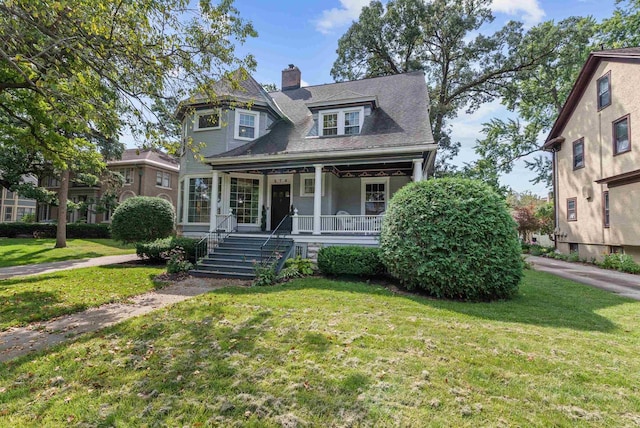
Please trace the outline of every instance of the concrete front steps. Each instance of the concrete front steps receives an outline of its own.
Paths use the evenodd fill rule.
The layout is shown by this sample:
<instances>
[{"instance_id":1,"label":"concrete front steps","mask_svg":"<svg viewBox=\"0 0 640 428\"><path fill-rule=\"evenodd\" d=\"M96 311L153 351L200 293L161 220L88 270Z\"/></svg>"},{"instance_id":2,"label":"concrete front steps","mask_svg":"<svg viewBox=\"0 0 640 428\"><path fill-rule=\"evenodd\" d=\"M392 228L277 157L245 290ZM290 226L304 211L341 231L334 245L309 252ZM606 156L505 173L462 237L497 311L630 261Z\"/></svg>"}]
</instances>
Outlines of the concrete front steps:
<instances>
[{"instance_id":1,"label":"concrete front steps","mask_svg":"<svg viewBox=\"0 0 640 428\"><path fill-rule=\"evenodd\" d=\"M279 247L274 238L262 249L267 237L263 236L255 237L238 236L231 233L218 247L216 247L189 272L192 276L227 278L234 278L251 280L255 278L254 265L270 258L276 249L283 257L287 255L293 245L293 240L281 238Z\"/></svg>"}]
</instances>

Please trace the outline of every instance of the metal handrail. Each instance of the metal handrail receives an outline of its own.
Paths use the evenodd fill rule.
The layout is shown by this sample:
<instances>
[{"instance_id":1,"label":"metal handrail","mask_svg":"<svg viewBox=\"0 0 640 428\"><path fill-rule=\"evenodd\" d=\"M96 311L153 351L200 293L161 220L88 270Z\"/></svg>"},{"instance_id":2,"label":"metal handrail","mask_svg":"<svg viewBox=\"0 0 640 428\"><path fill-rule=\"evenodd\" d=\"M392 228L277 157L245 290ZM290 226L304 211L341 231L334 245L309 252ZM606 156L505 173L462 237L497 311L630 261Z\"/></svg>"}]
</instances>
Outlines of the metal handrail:
<instances>
[{"instance_id":1,"label":"metal handrail","mask_svg":"<svg viewBox=\"0 0 640 428\"><path fill-rule=\"evenodd\" d=\"M211 249L219 245L233 231L233 227L229 227L230 231L224 230L221 227L224 223L229 221L233 217L233 213L230 213L223 218L216 226L215 231L210 231L195 245L195 260L196 264L209 253ZM213 238L215 233L215 239Z\"/></svg>"},{"instance_id":2,"label":"metal handrail","mask_svg":"<svg viewBox=\"0 0 640 428\"><path fill-rule=\"evenodd\" d=\"M291 219L291 215L286 215L280 222L261 246L261 261L263 264L267 264L271 263L275 255L279 253L280 248L281 244L281 235L283 234L284 228L282 227L285 223L286 220ZM275 236L276 245L275 247L267 259L265 261L265 248L267 245Z\"/></svg>"}]
</instances>

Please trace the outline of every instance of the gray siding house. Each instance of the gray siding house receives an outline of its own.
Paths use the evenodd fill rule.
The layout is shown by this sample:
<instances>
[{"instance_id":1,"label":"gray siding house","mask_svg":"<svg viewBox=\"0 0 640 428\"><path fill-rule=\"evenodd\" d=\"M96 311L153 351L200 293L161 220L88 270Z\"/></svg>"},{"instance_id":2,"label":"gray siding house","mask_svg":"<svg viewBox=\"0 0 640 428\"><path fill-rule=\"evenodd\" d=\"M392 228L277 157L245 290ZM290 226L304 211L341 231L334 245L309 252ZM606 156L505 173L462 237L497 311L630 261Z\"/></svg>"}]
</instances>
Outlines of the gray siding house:
<instances>
[{"instance_id":1,"label":"gray siding house","mask_svg":"<svg viewBox=\"0 0 640 428\"><path fill-rule=\"evenodd\" d=\"M221 228L248 234L274 230L286 216L291 219L290 236L298 245L344 243L375 245L387 204L394 193L408 182L426 179L432 173L437 146L434 142L429 121L429 101L424 74L420 71L390 76L305 87L300 87L301 71L291 64L282 74L282 87L280 91L268 93L250 76L240 82L239 88L233 88L224 81L218 83L216 104L194 101L179 108L177 114L183 125L183 149L181 150L177 226L183 235L201 236ZM189 150L190 145L202 147L196 154Z\"/></svg>"}]
</instances>

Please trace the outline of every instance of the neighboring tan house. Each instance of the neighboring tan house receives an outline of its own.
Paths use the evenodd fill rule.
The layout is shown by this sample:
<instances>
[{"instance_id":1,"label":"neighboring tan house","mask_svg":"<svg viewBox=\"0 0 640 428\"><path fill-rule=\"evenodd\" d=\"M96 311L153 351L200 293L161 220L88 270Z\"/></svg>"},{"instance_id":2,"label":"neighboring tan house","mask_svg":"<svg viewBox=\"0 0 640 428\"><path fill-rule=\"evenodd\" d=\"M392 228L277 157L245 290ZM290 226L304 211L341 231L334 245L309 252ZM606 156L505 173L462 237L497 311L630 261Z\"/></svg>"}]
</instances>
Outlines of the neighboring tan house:
<instances>
[{"instance_id":1,"label":"neighboring tan house","mask_svg":"<svg viewBox=\"0 0 640 428\"><path fill-rule=\"evenodd\" d=\"M24 216L31 214L35 214L36 208L36 201L32 199L21 198L16 192L13 192L5 188L0 187L0 222L20 222ZM25 182L37 182L36 178L30 177L24 177Z\"/></svg>"},{"instance_id":2,"label":"neighboring tan house","mask_svg":"<svg viewBox=\"0 0 640 428\"><path fill-rule=\"evenodd\" d=\"M133 196L156 196L168 200L175 207L177 199L177 189L179 165L176 159L159 151L151 150L128 149L123 152L121 159L107 161L107 169L121 173L124 178L124 183L118 194L118 202L121 202ZM89 202L87 208L82 210L73 210L68 213L68 222L100 223L110 221L111 212L100 212L92 202L98 200L102 195L104 188L96 186L88 186L75 182L72 178L67 199L74 202ZM41 203L38 210L38 221L52 221L57 219L57 207ZM59 179L48 177L41 184L51 190L56 190L60 186Z\"/></svg>"},{"instance_id":3,"label":"neighboring tan house","mask_svg":"<svg viewBox=\"0 0 640 428\"><path fill-rule=\"evenodd\" d=\"M251 76L240 82L240 89L233 89L223 81L218 83L216 105L194 102L176 112L183 125L185 141L204 144L198 160L189 150L184 150L180 162L180 197L178 213L179 228L184 235L201 236L221 228L232 229L248 237L264 229L268 233L275 230L286 215L291 215L290 239L295 240L299 254L306 254L307 245L319 246L338 243L376 245L384 213L393 194L409 182L425 179L433 169L437 146L434 142L429 121L429 100L424 73L420 71L396 75L305 87L301 87L301 71L291 64L282 74L282 91L267 93ZM231 227L225 220L231 213L236 223Z\"/></svg>"},{"instance_id":4,"label":"neighboring tan house","mask_svg":"<svg viewBox=\"0 0 640 428\"><path fill-rule=\"evenodd\" d=\"M613 252L624 252L640 262L640 221L637 214L640 210L640 149L632 139L632 128L640 123L640 48L604 50L591 53L584 66L544 145L544 149L553 152L554 189L556 213L556 241L558 251L564 253L577 252L582 259L596 259Z\"/></svg>"}]
</instances>

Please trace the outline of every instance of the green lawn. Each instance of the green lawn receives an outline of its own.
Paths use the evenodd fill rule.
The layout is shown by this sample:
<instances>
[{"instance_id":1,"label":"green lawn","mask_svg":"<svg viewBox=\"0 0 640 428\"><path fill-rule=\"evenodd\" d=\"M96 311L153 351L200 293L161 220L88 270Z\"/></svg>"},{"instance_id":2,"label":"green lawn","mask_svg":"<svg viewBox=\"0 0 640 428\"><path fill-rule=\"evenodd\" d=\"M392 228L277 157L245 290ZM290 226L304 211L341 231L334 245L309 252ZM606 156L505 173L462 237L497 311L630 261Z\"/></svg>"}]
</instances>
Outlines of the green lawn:
<instances>
[{"instance_id":1,"label":"green lawn","mask_svg":"<svg viewBox=\"0 0 640 428\"><path fill-rule=\"evenodd\" d=\"M10 327L26 325L31 322L49 319L62 315L76 312L106 303L124 300L129 297L149 291L156 287L152 277L163 272L163 268L146 266L132 267L114 265L61 271L49 274L0 280L0 331Z\"/></svg>"},{"instance_id":2,"label":"green lawn","mask_svg":"<svg viewBox=\"0 0 640 428\"><path fill-rule=\"evenodd\" d=\"M54 249L55 239L40 239L0 238L0 267L4 267L87 258L97 257L110 255L131 254L135 253L135 247L130 245L125 246L120 243L110 239L67 239L67 248Z\"/></svg>"},{"instance_id":3,"label":"green lawn","mask_svg":"<svg viewBox=\"0 0 640 428\"><path fill-rule=\"evenodd\" d=\"M640 422L640 303L539 272L527 271L519 296L512 301L481 304L437 301L393 294L380 286L313 278L267 288L225 288L152 313L42 353L16 360L0 367L0 426L191 426L417 426L542 426L637 426Z\"/></svg>"}]
</instances>

